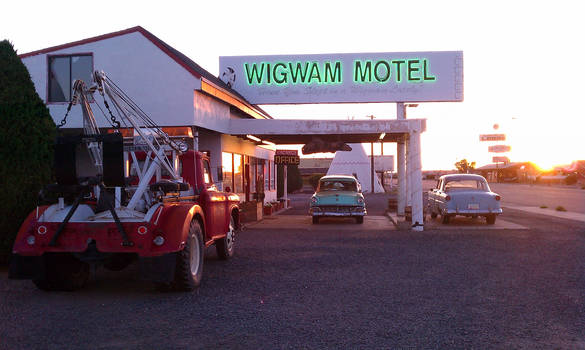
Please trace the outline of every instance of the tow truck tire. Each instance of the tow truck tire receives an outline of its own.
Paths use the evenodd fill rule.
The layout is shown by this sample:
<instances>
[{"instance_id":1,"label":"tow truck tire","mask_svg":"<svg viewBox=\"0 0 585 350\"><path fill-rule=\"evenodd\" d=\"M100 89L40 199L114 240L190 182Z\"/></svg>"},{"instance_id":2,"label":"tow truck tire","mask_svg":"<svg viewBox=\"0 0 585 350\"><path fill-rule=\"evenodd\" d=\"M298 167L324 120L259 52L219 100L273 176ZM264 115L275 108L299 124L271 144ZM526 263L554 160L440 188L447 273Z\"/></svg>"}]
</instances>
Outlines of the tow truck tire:
<instances>
[{"instance_id":1,"label":"tow truck tire","mask_svg":"<svg viewBox=\"0 0 585 350\"><path fill-rule=\"evenodd\" d=\"M319 216L312 216L312 224L318 224L319 222Z\"/></svg>"},{"instance_id":2,"label":"tow truck tire","mask_svg":"<svg viewBox=\"0 0 585 350\"><path fill-rule=\"evenodd\" d=\"M174 288L181 291L192 291L200 285L202 277L204 257L204 247L203 236L201 226L197 220L192 220L184 249L177 253L176 258L176 263L174 281Z\"/></svg>"},{"instance_id":3,"label":"tow truck tire","mask_svg":"<svg viewBox=\"0 0 585 350\"><path fill-rule=\"evenodd\" d=\"M356 216L355 219L356 219L356 223L359 224L363 224L364 221L364 217L362 216Z\"/></svg>"},{"instance_id":4,"label":"tow truck tire","mask_svg":"<svg viewBox=\"0 0 585 350\"><path fill-rule=\"evenodd\" d=\"M234 216L233 218L233 214L230 218L230 221L226 235L224 238L220 239L215 242L217 254L220 260L227 260L234 255L234 250L236 231L236 226Z\"/></svg>"},{"instance_id":5,"label":"tow truck tire","mask_svg":"<svg viewBox=\"0 0 585 350\"><path fill-rule=\"evenodd\" d=\"M89 275L89 265L79 260L69 253L60 253L58 254L49 254L44 258L45 270L45 275L37 279L33 279L33 283L40 289L46 291L73 291L83 288L87 282Z\"/></svg>"}]
</instances>

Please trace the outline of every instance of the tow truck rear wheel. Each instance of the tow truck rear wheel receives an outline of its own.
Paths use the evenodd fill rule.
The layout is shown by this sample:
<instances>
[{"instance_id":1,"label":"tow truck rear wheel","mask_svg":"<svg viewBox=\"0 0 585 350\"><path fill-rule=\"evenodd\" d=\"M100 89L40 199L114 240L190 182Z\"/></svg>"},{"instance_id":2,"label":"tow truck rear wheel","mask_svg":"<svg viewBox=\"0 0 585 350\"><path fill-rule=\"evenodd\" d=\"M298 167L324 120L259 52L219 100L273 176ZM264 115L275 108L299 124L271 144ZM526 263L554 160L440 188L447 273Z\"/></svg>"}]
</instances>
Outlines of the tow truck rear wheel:
<instances>
[{"instance_id":1,"label":"tow truck rear wheel","mask_svg":"<svg viewBox=\"0 0 585 350\"><path fill-rule=\"evenodd\" d=\"M39 278L33 279L33 283L40 289L46 291L73 291L82 288L87 282L89 275L89 265L79 260L69 253L52 254L48 253L44 258L45 270L45 274Z\"/></svg>"},{"instance_id":2,"label":"tow truck rear wheel","mask_svg":"<svg viewBox=\"0 0 585 350\"><path fill-rule=\"evenodd\" d=\"M191 291L200 285L202 277L204 256L204 247L203 236L201 226L197 220L193 220L191 223L185 246L183 250L177 253L177 257L174 280L174 286L177 290L186 291Z\"/></svg>"},{"instance_id":3,"label":"tow truck rear wheel","mask_svg":"<svg viewBox=\"0 0 585 350\"><path fill-rule=\"evenodd\" d=\"M364 217L362 216L356 216L355 219L356 219L356 223L359 224L363 224L364 221Z\"/></svg>"},{"instance_id":4,"label":"tow truck rear wheel","mask_svg":"<svg viewBox=\"0 0 585 350\"><path fill-rule=\"evenodd\" d=\"M218 256L221 260L226 260L234 255L234 248L236 232L236 226L235 221L233 215L230 218L230 222L228 228L228 230L225 237L216 241L215 246L216 244L216 249Z\"/></svg>"}]
</instances>

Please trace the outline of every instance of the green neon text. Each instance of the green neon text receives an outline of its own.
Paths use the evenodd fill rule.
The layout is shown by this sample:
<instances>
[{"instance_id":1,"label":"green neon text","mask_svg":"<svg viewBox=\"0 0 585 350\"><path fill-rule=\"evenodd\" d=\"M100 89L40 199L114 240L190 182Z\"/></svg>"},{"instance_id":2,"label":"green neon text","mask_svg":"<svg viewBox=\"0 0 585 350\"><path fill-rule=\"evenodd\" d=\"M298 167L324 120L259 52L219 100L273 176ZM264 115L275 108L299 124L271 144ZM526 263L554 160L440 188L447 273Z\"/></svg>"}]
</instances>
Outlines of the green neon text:
<instances>
[{"instance_id":1,"label":"green neon text","mask_svg":"<svg viewBox=\"0 0 585 350\"><path fill-rule=\"evenodd\" d=\"M245 76L248 85L279 85L302 84L308 85L317 84L341 84L343 80L343 63L339 61L327 61L323 62L313 61L304 61L290 62L279 61L275 62L256 62L243 64ZM392 83L396 84L409 83L429 83L436 82L437 78L432 72L429 58L397 58L393 59L365 60L357 60L353 62L353 69L351 77L356 84L385 84Z\"/></svg>"},{"instance_id":2,"label":"green neon text","mask_svg":"<svg viewBox=\"0 0 585 350\"><path fill-rule=\"evenodd\" d=\"M371 60L364 61L358 60L354 61L354 70L353 81L356 83L386 83L390 81L393 76L396 83L401 83L404 81L411 83L422 82L431 82L436 81L436 77L431 74L428 59L417 59L406 59L384 60L373 61Z\"/></svg>"},{"instance_id":3,"label":"green neon text","mask_svg":"<svg viewBox=\"0 0 585 350\"><path fill-rule=\"evenodd\" d=\"M321 64L318 62L279 62L271 63L267 62L255 63L244 63L244 68L246 76L246 80L249 85L277 84L280 85L292 83L293 84L338 84L342 83L342 65L341 61L329 62L328 61Z\"/></svg>"}]
</instances>

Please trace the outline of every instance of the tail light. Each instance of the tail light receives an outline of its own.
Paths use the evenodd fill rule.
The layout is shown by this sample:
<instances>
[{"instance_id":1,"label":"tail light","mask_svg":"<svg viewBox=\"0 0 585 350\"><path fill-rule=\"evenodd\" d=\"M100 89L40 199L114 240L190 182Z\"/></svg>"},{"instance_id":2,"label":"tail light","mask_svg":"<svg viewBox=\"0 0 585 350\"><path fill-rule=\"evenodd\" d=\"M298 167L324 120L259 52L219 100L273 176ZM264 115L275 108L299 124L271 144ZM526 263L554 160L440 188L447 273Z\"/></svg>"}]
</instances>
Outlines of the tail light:
<instances>
[{"instance_id":1,"label":"tail light","mask_svg":"<svg viewBox=\"0 0 585 350\"><path fill-rule=\"evenodd\" d=\"M447 195L445 198L446 201L450 201L451 199L450 195Z\"/></svg>"},{"instance_id":2,"label":"tail light","mask_svg":"<svg viewBox=\"0 0 585 350\"><path fill-rule=\"evenodd\" d=\"M501 199L502 198L498 195L495 196L496 201L500 201Z\"/></svg>"}]
</instances>

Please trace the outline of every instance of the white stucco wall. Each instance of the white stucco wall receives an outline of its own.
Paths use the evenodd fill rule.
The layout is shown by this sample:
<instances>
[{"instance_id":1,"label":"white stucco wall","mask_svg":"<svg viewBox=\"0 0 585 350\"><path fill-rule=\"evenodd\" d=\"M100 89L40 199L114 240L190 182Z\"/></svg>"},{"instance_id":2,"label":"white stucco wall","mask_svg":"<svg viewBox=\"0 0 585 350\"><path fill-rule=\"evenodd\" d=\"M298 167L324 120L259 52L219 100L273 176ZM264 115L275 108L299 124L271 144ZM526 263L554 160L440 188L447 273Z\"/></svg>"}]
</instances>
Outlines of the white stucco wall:
<instances>
[{"instance_id":1,"label":"white stucco wall","mask_svg":"<svg viewBox=\"0 0 585 350\"><path fill-rule=\"evenodd\" d=\"M244 139L224 134L230 132L230 120L242 117L231 112L228 104L197 90L201 88L201 82L138 31L127 34L33 56L26 57L22 59L30 74L39 96L45 101L56 124L64 117L68 103L64 102L54 103L48 102L48 56L59 55L93 54L93 70L102 70L144 111L160 126L199 126L199 150L210 152L213 179L218 183L218 169L221 169L221 151L241 154L274 161L274 150L258 147L253 143ZM74 106L67 119L66 128L81 128L83 124L81 106ZM96 120L100 127L110 127L98 108L92 104ZM266 201L276 200L276 191L266 191ZM102 97L97 93L93 96L105 112ZM117 112L112 110L116 116Z\"/></svg>"},{"instance_id":2,"label":"white stucco wall","mask_svg":"<svg viewBox=\"0 0 585 350\"><path fill-rule=\"evenodd\" d=\"M47 103L48 81L48 55L71 54L83 54L92 53L94 70L102 70L157 123L162 126L194 125L193 91L200 87L200 80L196 78L150 41L137 31L127 34L77 46L21 59L28 69L39 95L47 104L54 120L58 123L65 115L67 103ZM69 115L66 127L77 128L82 126L82 115L80 106L74 106ZM99 127L109 127L98 109L93 108ZM101 95L95 94L96 99L103 108Z\"/></svg>"},{"instance_id":3,"label":"white stucco wall","mask_svg":"<svg viewBox=\"0 0 585 350\"><path fill-rule=\"evenodd\" d=\"M226 103L219 103L216 99L199 91L194 91L193 101L194 109L194 125L200 127L225 133L229 132L230 108Z\"/></svg>"}]
</instances>

